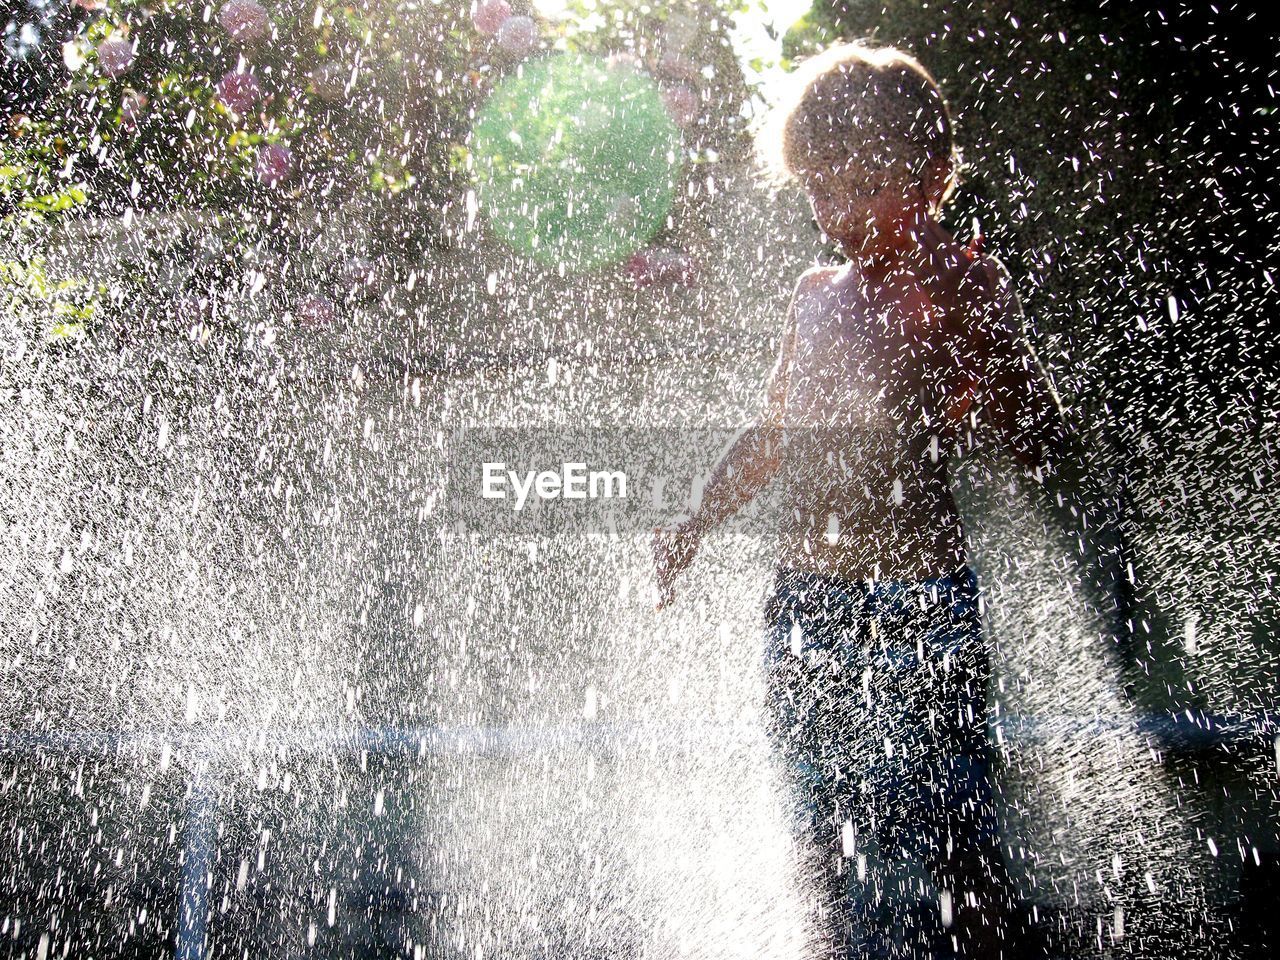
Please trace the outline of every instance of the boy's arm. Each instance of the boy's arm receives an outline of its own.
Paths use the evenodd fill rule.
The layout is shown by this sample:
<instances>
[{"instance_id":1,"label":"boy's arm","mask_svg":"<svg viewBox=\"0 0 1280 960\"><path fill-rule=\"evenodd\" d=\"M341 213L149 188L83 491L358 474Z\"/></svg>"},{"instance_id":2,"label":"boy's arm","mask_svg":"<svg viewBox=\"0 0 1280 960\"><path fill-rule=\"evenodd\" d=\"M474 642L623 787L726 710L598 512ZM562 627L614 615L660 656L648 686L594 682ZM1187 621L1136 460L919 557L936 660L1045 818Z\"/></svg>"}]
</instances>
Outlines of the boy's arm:
<instances>
[{"instance_id":1,"label":"boy's arm","mask_svg":"<svg viewBox=\"0 0 1280 960\"><path fill-rule=\"evenodd\" d=\"M767 384L763 409L757 423L739 430L711 470L698 507L692 515L681 521L654 531L653 545L659 591L658 608L662 607L674 597L674 580L692 561L705 534L719 523L736 512L770 482L780 466L783 420L795 346L795 312L797 299L812 272L802 276L794 291L789 305L776 361Z\"/></svg>"},{"instance_id":2,"label":"boy's arm","mask_svg":"<svg viewBox=\"0 0 1280 960\"><path fill-rule=\"evenodd\" d=\"M1088 453L1081 433L1069 419L1053 385L1025 335L1021 307L1005 269L993 260L985 266L996 312L990 324L988 417L1018 461L1033 471L1044 495L1039 503L1051 528L1075 545L1082 572L1101 613L1115 630L1129 617L1121 531L1122 509L1118 483Z\"/></svg>"},{"instance_id":3,"label":"boy's arm","mask_svg":"<svg viewBox=\"0 0 1280 960\"><path fill-rule=\"evenodd\" d=\"M984 256L973 264L970 276L983 287L985 312L974 343L981 360L984 418L992 425L1016 460L1043 481L1046 472L1056 472L1062 468L1073 436L1062 402L1026 335L1021 305L1006 269L992 257Z\"/></svg>"},{"instance_id":4,"label":"boy's arm","mask_svg":"<svg viewBox=\"0 0 1280 960\"><path fill-rule=\"evenodd\" d=\"M794 346L794 296L788 312L777 357L766 386L763 408L757 422L738 431L709 473L698 508L683 524L692 535L699 538L742 507L772 480L780 465L783 421Z\"/></svg>"}]
</instances>

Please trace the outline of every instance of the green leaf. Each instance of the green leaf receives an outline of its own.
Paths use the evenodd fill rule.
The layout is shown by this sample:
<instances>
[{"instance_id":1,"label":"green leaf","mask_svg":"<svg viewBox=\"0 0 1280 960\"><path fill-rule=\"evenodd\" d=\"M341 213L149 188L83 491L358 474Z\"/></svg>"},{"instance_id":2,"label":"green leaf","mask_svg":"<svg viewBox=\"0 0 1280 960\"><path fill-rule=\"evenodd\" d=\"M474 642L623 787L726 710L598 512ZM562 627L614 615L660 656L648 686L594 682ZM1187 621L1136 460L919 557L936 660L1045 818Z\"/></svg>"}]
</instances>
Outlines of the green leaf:
<instances>
[{"instance_id":1,"label":"green leaf","mask_svg":"<svg viewBox=\"0 0 1280 960\"><path fill-rule=\"evenodd\" d=\"M54 341L71 339L83 336L85 329L85 324L77 322L59 323L54 325L49 332L49 340Z\"/></svg>"}]
</instances>

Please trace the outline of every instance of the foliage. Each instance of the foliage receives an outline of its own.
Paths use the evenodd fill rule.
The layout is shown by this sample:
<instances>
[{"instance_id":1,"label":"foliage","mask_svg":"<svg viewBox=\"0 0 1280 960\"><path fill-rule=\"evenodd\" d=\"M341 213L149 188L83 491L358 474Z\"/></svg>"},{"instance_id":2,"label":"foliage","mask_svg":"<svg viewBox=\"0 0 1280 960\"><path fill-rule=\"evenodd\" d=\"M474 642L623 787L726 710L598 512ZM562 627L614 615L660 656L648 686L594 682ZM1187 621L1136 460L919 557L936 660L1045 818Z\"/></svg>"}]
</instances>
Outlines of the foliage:
<instances>
[{"instance_id":1,"label":"foliage","mask_svg":"<svg viewBox=\"0 0 1280 960\"><path fill-rule=\"evenodd\" d=\"M271 31L257 40L236 41L221 22L228 3L198 0L86 0L66 6L45 28L40 49L13 63L19 92L0 151L5 212L46 216L71 210L116 216L125 209L278 204L286 200L335 205L360 192L440 204L456 194L459 183L458 146L492 82L515 64L470 23L470 0L357 0L333 7L312 0L263 0ZM733 59L710 49L723 30L713 2L657 9L628 0L597 4L571 0L565 20L543 26L543 46L585 52L633 49L657 65L657 54L682 52L699 66L714 52L714 67L692 82L717 88L732 80ZM288 145L296 168L279 184L264 183L256 165L266 144ZM219 82L232 73L248 74L261 95L238 111L219 95ZM133 47L123 67L106 54L111 43ZM660 33L677 22L678 42L661 42ZM532 12L517 0L513 13Z\"/></svg>"},{"instance_id":2,"label":"foliage","mask_svg":"<svg viewBox=\"0 0 1280 960\"><path fill-rule=\"evenodd\" d=\"M221 22L226 5L189 0L106 0L97 11L70 5L44 40L41 56L17 65L21 87L2 155L7 211L47 215L78 207L84 212L113 215L129 207L145 209L339 203L361 191L399 195L416 188L427 194L449 177L448 146L460 137L467 112L473 105L472 66L478 52L464 0L434 4L371 0L330 8L310 0L267 0L270 33L256 40L235 41ZM281 184L264 183L257 166L263 145L288 145L295 167ZM236 108L218 90L224 76L245 73L259 93ZM104 55L112 42L132 45L134 55L123 67ZM68 180L78 183L81 196L65 192Z\"/></svg>"},{"instance_id":3,"label":"foliage","mask_svg":"<svg viewBox=\"0 0 1280 960\"><path fill-rule=\"evenodd\" d=\"M663 86L688 85L698 92L703 105L699 122L686 135L695 163L709 150L716 156L730 157L745 147L745 122L741 109L748 93L741 67L729 43L728 30L734 15L748 9L741 0L678 0L655 4L644 0L566 0L567 19L561 27L564 49L597 56L630 55Z\"/></svg>"},{"instance_id":4,"label":"foliage","mask_svg":"<svg viewBox=\"0 0 1280 960\"><path fill-rule=\"evenodd\" d=\"M70 340L81 336L99 308L99 299L104 293L103 289L84 279L53 279L47 274L45 261L39 257L26 260L0 260L0 324L5 330L6 350L31 338L52 342Z\"/></svg>"},{"instance_id":5,"label":"foliage","mask_svg":"<svg viewBox=\"0 0 1280 960\"><path fill-rule=\"evenodd\" d=\"M343 299L347 275L404 274L433 250L457 244L470 225L465 199L476 184L468 145L473 121L498 84L528 59L564 52L625 58L654 79L669 109L672 95L692 110L679 132L687 178L705 180L703 165L731 159L746 143L742 106L747 91L726 35L734 0L684 0L651 6L634 0L570 0L563 18L538 19L528 0L510 0L510 15L535 17L540 32L534 49L515 51L476 26L471 0L132 0L75 0L42 5L37 41L3 53L11 70L0 149L0 215L6 227L54 228L71 217L131 222L148 214L204 211L220 236L197 241L183 269L156 272L183 278L184 289L147 281L149 267L141 263L130 280L141 296L202 298L240 283L247 288L283 280L279 266L287 260L292 281ZM317 231L343 232L352 221L347 265L311 256ZM263 18L261 36L238 35L227 8ZM665 223L677 229L686 208L678 205ZM178 246L146 251L170 259Z\"/></svg>"},{"instance_id":6,"label":"foliage","mask_svg":"<svg viewBox=\"0 0 1280 960\"><path fill-rule=\"evenodd\" d=\"M817 54L838 40L837 30L825 8L815 7L794 23L787 31L782 39L782 66L788 69L798 60Z\"/></svg>"}]
</instances>

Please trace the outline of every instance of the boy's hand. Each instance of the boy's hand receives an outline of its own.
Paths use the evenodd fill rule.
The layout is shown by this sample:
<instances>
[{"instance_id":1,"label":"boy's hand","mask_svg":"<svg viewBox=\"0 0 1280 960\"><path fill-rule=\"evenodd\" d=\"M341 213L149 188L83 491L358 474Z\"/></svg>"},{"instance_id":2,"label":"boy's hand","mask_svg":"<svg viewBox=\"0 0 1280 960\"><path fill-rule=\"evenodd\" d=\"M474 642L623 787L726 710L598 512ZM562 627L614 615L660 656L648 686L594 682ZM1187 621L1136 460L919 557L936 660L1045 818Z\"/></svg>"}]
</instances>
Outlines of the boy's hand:
<instances>
[{"instance_id":1,"label":"boy's hand","mask_svg":"<svg viewBox=\"0 0 1280 960\"><path fill-rule=\"evenodd\" d=\"M692 563L700 544L700 537L691 521L686 521L654 529L651 543L655 562L657 583L659 596L656 608L661 610L674 599L674 583L679 574Z\"/></svg>"}]
</instances>

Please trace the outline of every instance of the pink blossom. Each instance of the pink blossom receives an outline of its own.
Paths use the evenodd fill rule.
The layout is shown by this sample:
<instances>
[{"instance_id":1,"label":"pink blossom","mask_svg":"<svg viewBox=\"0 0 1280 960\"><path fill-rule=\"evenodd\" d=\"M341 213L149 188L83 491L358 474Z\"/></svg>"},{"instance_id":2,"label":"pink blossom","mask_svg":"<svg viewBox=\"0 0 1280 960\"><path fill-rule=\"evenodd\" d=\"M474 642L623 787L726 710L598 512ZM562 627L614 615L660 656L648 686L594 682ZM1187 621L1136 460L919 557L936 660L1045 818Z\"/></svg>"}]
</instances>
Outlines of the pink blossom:
<instances>
[{"instance_id":1,"label":"pink blossom","mask_svg":"<svg viewBox=\"0 0 1280 960\"><path fill-rule=\"evenodd\" d=\"M293 153L288 147L280 144L270 144L265 146L260 150L256 167L257 176L263 183L269 186L275 186L289 179L293 171Z\"/></svg>"},{"instance_id":2,"label":"pink blossom","mask_svg":"<svg viewBox=\"0 0 1280 960\"><path fill-rule=\"evenodd\" d=\"M660 75L675 79L690 81L696 81L699 77L701 72L698 64L678 53L669 51L662 56L657 65L656 70Z\"/></svg>"},{"instance_id":3,"label":"pink blossom","mask_svg":"<svg viewBox=\"0 0 1280 960\"><path fill-rule=\"evenodd\" d=\"M335 319L336 313L333 306L328 299L315 295L302 298L294 307L294 318L296 322L305 325L322 325L331 323Z\"/></svg>"},{"instance_id":4,"label":"pink blossom","mask_svg":"<svg viewBox=\"0 0 1280 960\"><path fill-rule=\"evenodd\" d=\"M635 252L626 263L626 272L638 286L671 285L694 285L698 280L699 271L696 261L687 253L678 249L663 247L654 247Z\"/></svg>"},{"instance_id":5,"label":"pink blossom","mask_svg":"<svg viewBox=\"0 0 1280 960\"><path fill-rule=\"evenodd\" d=\"M253 75L243 72L233 71L224 75L218 83L216 89L217 100L235 114L243 115L249 112L262 97L260 85Z\"/></svg>"},{"instance_id":6,"label":"pink blossom","mask_svg":"<svg viewBox=\"0 0 1280 960\"><path fill-rule=\"evenodd\" d=\"M136 51L135 45L130 40L118 35L112 35L100 43L97 48L98 64L105 75L112 78L117 78L124 75L131 67L135 59Z\"/></svg>"},{"instance_id":7,"label":"pink blossom","mask_svg":"<svg viewBox=\"0 0 1280 960\"><path fill-rule=\"evenodd\" d=\"M605 61L607 68L614 70L631 70L637 72L643 72L643 64L637 56L629 52L622 51L610 54Z\"/></svg>"},{"instance_id":8,"label":"pink blossom","mask_svg":"<svg viewBox=\"0 0 1280 960\"><path fill-rule=\"evenodd\" d=\"M507 0L476 0L472 3L471 12L472 21L476 30L483 35L488 36L494 35L502 24L511 14L511 7Z\"/></svg>"},{"instance_id":9,"label":"pink blossom","mask_svg":"<svg viewBox=\"0 0 1280 960\"><path fill-rule=\"evenodd\" d=\"M697 118L700 105L699 97L696 91L685 85L681 84L663 88L662 93L662 98L668 113L677 125L683 128L691 125Z\"/></svg>"},{"instance_id":10,"label":"pink blossom","mask_svg":"<svg viewBox=\"0 0 1280 960\"><path fill-rule=\"evenodd\" d=\"M498 46L509 56L516 58L527 55L536 47L539 37L538 26L532 18L524 15L510 16L502 22L495 35Z\"/></svg>"},{"instance_id":11,"label":"pink blossom","mask_svg":"<svg viewBox=\"0 0 1280 960\"><path fill-rule=\"evenodd\" d=\"M232 39L244 43L260 38L270 30L270 20L266 10L255 0L230 0L221 9L218 16L219 23Z\"/></svg>"},{"instance_id":12,"label":"pink blossom","mask_svg":"<svg viewBox=\"0 0 1280 960\"><path fill-rule=\"evenodd\" d=\"M310 72L309 77L317 95L323 100L330 102L335 102L343 99L346 93L346 86L350 72L341 62L332 61L320 65Z\"/></svg>"},{"instance_id":13,"label":"pink blossom","mask_svg":"<svg viewBox=\"0 0 1280 960\"><path fill-rule=\"evenodd\" d=\"M135 131L149 102L149 97L135 91L131 91L122 98L120 119L121 125L125 131L131 133Z\"/></svg>"}]
</instances>

